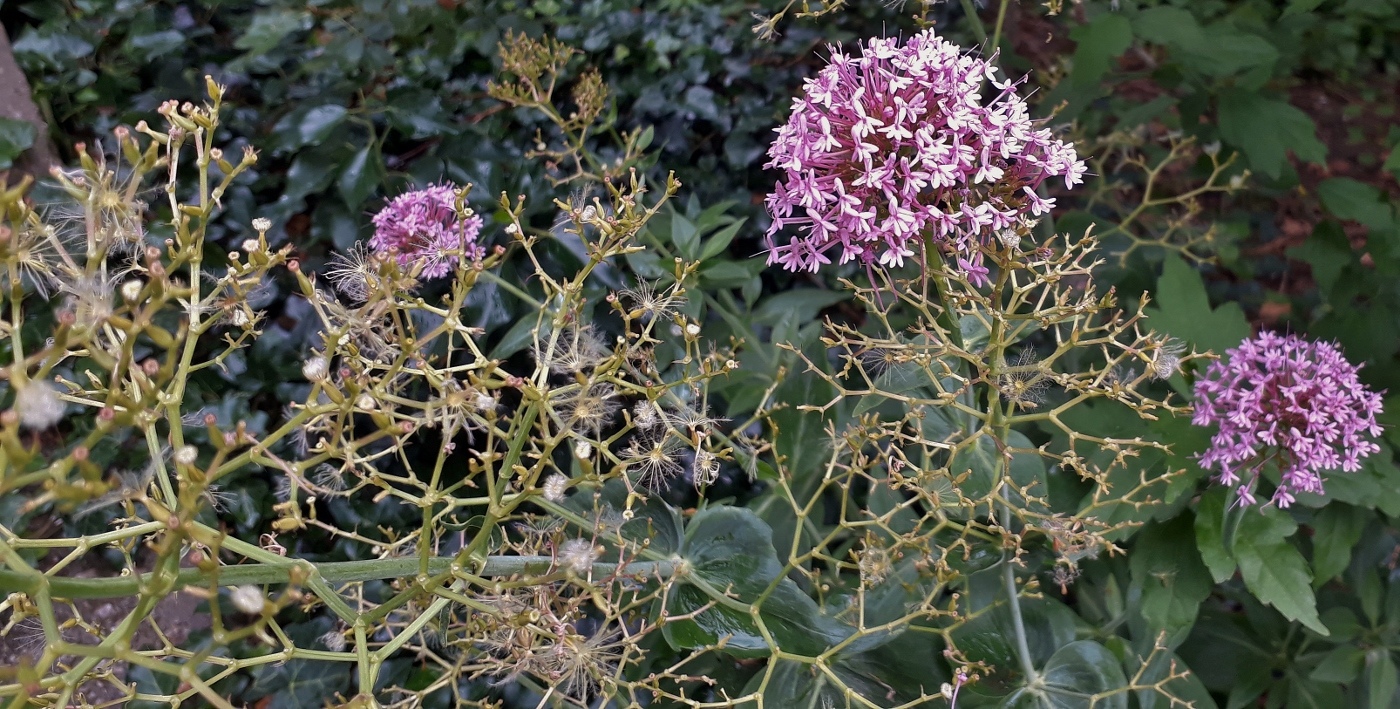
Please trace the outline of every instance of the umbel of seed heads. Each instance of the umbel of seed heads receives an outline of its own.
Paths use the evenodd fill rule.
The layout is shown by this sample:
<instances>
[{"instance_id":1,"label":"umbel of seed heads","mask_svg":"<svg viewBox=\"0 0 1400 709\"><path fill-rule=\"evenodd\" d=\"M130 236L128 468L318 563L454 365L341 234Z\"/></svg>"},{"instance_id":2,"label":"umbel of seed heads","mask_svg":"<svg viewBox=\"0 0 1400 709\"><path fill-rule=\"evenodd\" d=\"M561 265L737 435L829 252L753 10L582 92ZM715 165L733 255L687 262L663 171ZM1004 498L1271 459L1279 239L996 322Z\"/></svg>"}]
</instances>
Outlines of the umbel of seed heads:
<instances>
[{"instance_id":1,"label":"umbel of seed heads","mask_svg":"<svg viewBox=\"0 0 1400 709\"><path fill-rule=\"evenodd\" d=\"M980 247L1001 233L1021 229L1054 206L1054 199L1042 199L1035 190L1049 177L1063 177L1067 188L1079 184L1086 169L1073 148L1030 119L1026 103L1015 93L1020 81L998 80L992 61L974 57L927 29L902 43L896 39L870 38L857 58L830 46L830 62L793 102L790 119L778 129L766 167L784 172L765 204L773 220L768 232L770 264L781 264L786 270L815 272L823 265L856 261L865 265L898 266L921 250L924 237L936 238L956 254L958 264L976 284L987 278ZM774 237L790 226L800 232L782 244ZM984 81L990 86L987 100L982 97Z\"/></svg>"},{"instance_id":2,"label":"umbel of seed heads","mask_svg":"<svg viewBox=\"0 0 1400 709\"><path fill-rule=\"evenodd\" d=\"M1212 365L1194 387L1196 402L1193 424L1218 427L1209 447L1199 458L1202 467L1218 471L1220 482L1239 489L1240 504L1254 504L1254 488L1267 461L1276 460L1283 477L1271 500L1281 508L1292 504L1298 492L1323 494L1323 472L1331 470L1358 471L1362 459L1380 450L1370 438L1382 433L1375 417L1382 412L1381 394L1372 391L1358 380L1358 366L1350 364L1335 345L1266 332L1246 340Z\"/></svg>"},{"instance_id":3,"label":"umbel of seed heads","mask_svg":"<svg viewBox=\"0 0 1400 709\"><path fill-rule=\"evenodd\" d=\"M373 217L375 232L369 243L374 252L383 255L392 254L401 268L407 270L420 263L419 278L430 279L443 277L455 268L460 258L479 259L484 253L476 241L482 227L482 219L468 208L459 214L457 207L457 188L449 184L440 184L399 195Z\"/></svg>"}]
</instances>

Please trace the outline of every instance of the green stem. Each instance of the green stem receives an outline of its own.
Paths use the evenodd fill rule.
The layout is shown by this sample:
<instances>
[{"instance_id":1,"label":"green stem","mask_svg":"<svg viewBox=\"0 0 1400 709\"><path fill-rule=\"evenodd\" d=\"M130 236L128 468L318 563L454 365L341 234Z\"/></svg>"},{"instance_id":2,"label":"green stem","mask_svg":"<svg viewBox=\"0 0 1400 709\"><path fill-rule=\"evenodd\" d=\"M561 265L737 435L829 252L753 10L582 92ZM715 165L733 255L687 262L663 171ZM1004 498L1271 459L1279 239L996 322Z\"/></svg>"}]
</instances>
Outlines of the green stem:
<instances>
[{"instance_id":1,"label":"green stem","mask_svg":"<svg viewBox=\"0 0 1400 709\"><path fill-rule=\"evenodd\" d=\"M974 35L984 42L987 40L987 32L977 12L974 2L971 0L961 0L961 5L965 15L973 31Z\"/></svg>"},{"instance_id":2,"label":"green stem","mask_svg":"<svg viewBox=\"0 0 1400 709\"><path fill-rule=\"evenodd\" d=\"M46 586L51 596L68 599L111 598L137 595L153 579L153 573L114 578L43 577L0 569L0 593L24 592L35 593ZM419 561L416 557L357 561L328 562L312 565L326 583L344 583L414 577L419 573ZM288 582L297 564L253 563L220 567L217 579L220 586L279 584ZM553 556L491 556L478 575L488 577L546 574L556 570ZM669 577L676 574L682 563L674 558L657 561L640 561L623 564L598 562L592 565L593 577L606 577L618 574L640 577ZM180 570L174 581L174 589L203 585L210 574L195 567ZM448 557L436 557L429 560L429 570L435 574L448 571L455 559Z\"/></svg>"}]
</instances>

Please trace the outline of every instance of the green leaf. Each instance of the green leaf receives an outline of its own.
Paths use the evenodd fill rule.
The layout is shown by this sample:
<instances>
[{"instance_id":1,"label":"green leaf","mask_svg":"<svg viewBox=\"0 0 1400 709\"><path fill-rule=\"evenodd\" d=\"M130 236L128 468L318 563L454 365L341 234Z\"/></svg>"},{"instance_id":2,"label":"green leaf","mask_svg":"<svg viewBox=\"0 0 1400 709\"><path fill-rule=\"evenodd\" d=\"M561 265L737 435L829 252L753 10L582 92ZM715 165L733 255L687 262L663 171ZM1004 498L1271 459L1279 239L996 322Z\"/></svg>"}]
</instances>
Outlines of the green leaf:
<instances>
[{"instance_id":1,"label":"green leaf","mask_svg":"<svg viewBox=\"0 0 1400 709\"><path fill-rule=\"evenodd\" d=\"M378 158L373 153L373 144L360 148L342 171L338 181L339 192L346 205L353 209L360 207L368 197L379 185L383 177Z\"/></svg>"},{"instance_id":2,"label":"green leaf","mask_svg":"<svg viewBox=\"0 0 1400 709\"><path fill-rule=\"evenodd\" d=\"M671 216L671 242L677 247L681 256L690 261L696 260L699 253L699 230L696 225L684 216L678 213Z\"/></svg>"},{"instance_id":3,"label":"green leaf","mask_svg":"<svg viewBox=\"0 0 1400 709\"><path fill-rule=\"evenodd\" d=\"M1196 511L1195 523L1196 543L1202 559L1216 583L1224 583L1234 575L1236 564L1234 559L1224 545L1224 522L1226 489L1215 487L1203 494Z\"/></svg>"},{"instance_id":4,"label":"green leaf","mask_svg":"<svg viewBox=\"0 0 1400 709\"><path fill-rule=\"evenodd\" d=\"M1350 564L1353 549L1372 517L1368 512L1335 501L1320 511L1313 521L1313 551L1314 585L1319 586L1341 574Z\"/></svg>"},{"instance_id":5,"label":"green leaf","mask_svg":"<svg viewBox=\"0 0 1400 709\"><path fill-rule=\"evenodd\" d=\"M701 268L700 275L706 288L730 288L742 286L750 279L756 277L763 267L762 261L757 260L747 261L717 261L707 264Z\"/></svg>"},{"instance_id":6,"label":"green leaf","mask_svg":"<svg viewBox=\"0 0 1400 709\"><path fill-rule=\"evenodd\" d=\"M311 19L309 14L302 11L273 9L257 12L244 32L234 43L235 48L245 50L255 56L265 54L277 46L291 33L308 28Z\"/></svg>"},{"instance_id":7,"label":"green leaf","mask_svg":"<svg viewBox=\"0 0 1400 709\"><path fill-rule=\"evenodd\" d=\"M698 513L688 526L680 554L689 564L689 571L667 601L669 615L695 614L690 618L669 622L663 627L666 640L677 649L692 649L724 642L724 652L741 657L768 656L774 649L814 657L850 636L851 629L822 614L816 603L786 576L772 544L772 529L749 509L730 507L710 507Z\"/></svg>"},{"instance_id":8,"label":"green leaf","mask_svg":"<svg viewBox=\"0 0 1400 709\"><path fill-rule=\"evenodd\" d=\"M22 153L33 145L36 131L34 125L25 120L0 117L0 169L9 168Z\"/></svg>"},{"instance_id":9,"label":"green leaf","mask_svg":"<svg viewBox=\"0 0 1400 709\"><path fill-rule=\"evenodd\" d=\"M1320 183L1317 189L1324 206L1334 215L1342 219L1355 221L1372 228L1388 228L1394 224L1394 212L1385 194L1375 187L1349 178L1333 178Z\"/></svg>"},{"instance_id":10,"label":"green leaf","mask_svg":"<svg viewBox=\"0 0 1400 709\"><path fill-rule=\"evenodd\" d=\"M1347 267L1356 261L1350 241L1338 223L1329 219L1318 225L1304 243L1288 250L1288 256L1306 261L1310 265L1313 278L1317 285L1319 294L1330 301L1333 293Z\"/></svg>"},{"instance_id":11,"label":"green leaf","mask_svg":"<svg viewBox=\"0 0 1400 709\"><path fill-rule=\"evenodd\" d=\"M630 543L645 547L654 552L665 555L673 555L679 551L683 541L682 522L678 511L654 495L640 500L632 499L629 506L630 491L626 483L619 480L611 480L600 489L592 492L581 490L564 501L564 507L571 509L587 520L610 518L625 520L618 529L618 535ZM603 558L610 561L617 558L618 550L612 549ZM594 531L591 526L580 531L591 535ZM632 513L629 519L623 512L628 510Z\"/></svg>"},{"instance_id":12,"label":"green leaf","mask_svg":"<svg viewBox=\"0 0 1400 709\"><path fill-rule=\"evenodd\" d=\"M1225 303L1217 308L1211 308L1207 293L1199 273L1176 255L1165 258L1163 274L1158 281L1154 306L1148 308L1150 326L1155 330L1180 337L1198 348L1220 352L1236 346L1251 334L1251 329L1239 305L1233 302Z\"/></svg>"},{"instance_id":13,"label":"green leaf","mask_svg":"<svg viewBox=\"0 0 1400 709\"><path fill-rule=\"evenodd\" d=\"M1155 631L1164 629L1171 637L1194 624L1201 604L1210 594L1213 579L1196 550L1195 532L1188 517L1180 516L1168 522L1149 525L1138 536L1129 560L1134 583L1142 589L1141 613Z\"/></svg>"},{"instance_id":14,"label":"green leaf","mask_svg":"<svg viewBox=\"0 0 1400 709\"><path fill-rule=\"evenodd\" d=\"M1266 98L1256 93L1236 90L1224 94L1219 98L1218 115L1220 133L1225 140L1242 149L1254 169L1273 178L1279 177L1286 161L1286 153L1291 150L1300 160L1320 164L1326 159L1326 146L1317 139L1315 123L1308 115L1285 101Z\"/></svg>"},{"instance_id":15,"label":"green leaf","mask_svg":"<svg viewBox=\"0 0 1400 709\"><path fill-rule=\"evenodd\" d=\"M746 218L740 219L718 231L706 239L700 254L700 260L707 260L724 252L738 232L746 222Z\"/></svg>"},{"instance_id":16,"label":"green leaf","mask_svg":"<svg viewBox=\"0 0 1400 709\"><path fill-rule=\"evenodd\" d=\"M1081 640L1068 644L1055 653L1043 669L1039 683L1026 687L1009 697L1001 706L1019 709L1128 709L1127 681L1117 658L1100 644L1089 640Z\"/></svg>"},{"instance_id":17,"label":"green leaf","mask_svg":"<svg viewBox=\"0 0 1400 709\"><path fill-rule=\"evenodd\" d=\"M491 359L505 359L516 353L521 351L532 344L535 332L539 324L538 319L531 317L523 317L513 325L491 351L490 355Z\"/></svg>"},{"instance_id":18,"label":"green leaf","mask_svg":"<svg viewBox=\"0 0 1400 709\"><path fill-rule=\"evenodd\" d=\"M313 145L318 145L327 138L330 134L345 118L348 112L344 106L332 104L326 104L309 109L302 117L298 123L296 128L299 139L298 146Z\"/></svg>"},{"instance_id":19,"label":"green leaf","mask_svg":"<svg viewBox=\"0 0 1400 709\"><path fill-rule=\"evenodd\" d=\"M1351 645L1340 645L1330 651L1310 674L1310 679L1323 682L1350 683L1358 677L1365 666L1366 654L1364 650Z\"/></svg>"},{"instance_id":20,"label":"green leaf","mask_svg":"<svg viewBox=\"0 0 1400 709\"><path fill-rule=\"evenodd\" d=\"M1397 686L1397 669L1388 648L1376 648L1367 652L1367 692L1371 709L1385 709L1394 706L1394 697Z\"/></svg>"},{"instance_id":21,"label":"green leaf","mask_svg":"<svg viewBox=\"0 0 1400 709\"><path fill-rule=\"evenodd\" d=\"M1293 545L1284 540L1258 539L1246 534L1242 524L1241 533L1234 550L1245 584L1256 598L1273 607L1287 618L1301 623L1321 635L1325 636L1330 633L1318 616L1316 602L1306 561Z\"/></svg>"},{"instance_id":22,"label":"green leaf","mask_svg":"<svg viewBox=\"0 0 1400 709\"><path fill-rule=\"evenodd\" d=\"M1117 13L1104 13L1088 24L1075 28L1070 35L1077 43L1074 58L1074 70L1069 74L1075 85L1084 86L1096 84L1109 70L1112 60L1125 52L1131 45L1133 37L1133 27L1126 17Z\"/></svg>"},{"instance_id":23,"label":"green leaf","mask_svg":"<svg viewBox=\"0 0 1400 709\"><path fill-rule=\"evenodd\" d=\"M1323 4L1326 0L1290 0L1288 5L1281 17L1288 17L1294 15L1308 13L1314 10Z\"/></svg>"}]
</instances>

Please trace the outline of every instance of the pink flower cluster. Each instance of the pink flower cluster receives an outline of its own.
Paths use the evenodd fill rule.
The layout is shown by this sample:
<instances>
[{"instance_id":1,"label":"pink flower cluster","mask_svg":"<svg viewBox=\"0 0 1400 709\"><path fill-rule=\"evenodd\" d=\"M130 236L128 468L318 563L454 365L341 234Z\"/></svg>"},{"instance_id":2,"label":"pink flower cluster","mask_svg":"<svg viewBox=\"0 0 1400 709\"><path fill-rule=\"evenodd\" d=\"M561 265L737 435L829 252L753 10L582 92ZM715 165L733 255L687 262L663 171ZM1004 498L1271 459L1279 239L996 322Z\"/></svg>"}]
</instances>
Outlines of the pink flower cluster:
<instances>
[{"instance_id":1,"label":"pink flower cluster","mask_svg":"<svg viewBox=\"0 0 1400 709\"><path fill-rule=\"evenodd\" d=\"M375 232L369 243L376 253L386 255L392 252L401 268L410 269L421 263L420 277L426 279L440 278L451 272L463 256L470 259L480 258L484 250L475 243L482 227L482 219L473 213L461 218L456 209L456 187L448 183L398 195L373 217Z\"/></svg>"},{"instance_id":2,"label":"pink flower cluster","mask_svg":"<svg viewBox=\"0 0 1400 709\"><path fill-rule=\"evenodd\" d=\"M807 79L803 94L793 100L792 113L770 149L768 167L785 173L765 202L773 221L768 233L769 262L793 271L814 271L831 262L833 248L839 261L899 267L928 236L953 245L961 266L978 281L987 278L980 247L993 235L1053 209L1055 200L1038 197L1036 189L1047 177L1063 176L1067 188L1080 183L1086 168L1071 145L1057 139L1030 119L1026 103L1014 92L1020 81L998 81L993 63L965 53L927 29L902 43L895 39L870 39L857 59L831 46L831 59L815 79ZM772 237L787 227L797 227L801 233L779 246ZM988 100L981 95L984 79L990 86Z\"/></svg>"},{"instance_id":3,"label":"pink flower cluster","mask_svg":"<svg viewBox=\"0 0 1400 709\"><path fill-rule=\"evenodd\" d=\"M1266 461L1276 459L1283 477L1271 500L1280 507L1291 505L1297 492L1323 493L1323 470L1357 471L1363 458L1380 450L1370 438L1382 433L1375 417L1382 411L1381 395L1371 391L1357 379L1358 366L1350 364L1335 345L1265 332L1228 351L1223 359L1213 363L1194 387L1195 404L1194 425L1219 427L1208 449L1198 457L1203 468L1218 470L1221 483L1239 487L1240 504L1254 504L1254 487Z\"/></svg>"}]
</instances>

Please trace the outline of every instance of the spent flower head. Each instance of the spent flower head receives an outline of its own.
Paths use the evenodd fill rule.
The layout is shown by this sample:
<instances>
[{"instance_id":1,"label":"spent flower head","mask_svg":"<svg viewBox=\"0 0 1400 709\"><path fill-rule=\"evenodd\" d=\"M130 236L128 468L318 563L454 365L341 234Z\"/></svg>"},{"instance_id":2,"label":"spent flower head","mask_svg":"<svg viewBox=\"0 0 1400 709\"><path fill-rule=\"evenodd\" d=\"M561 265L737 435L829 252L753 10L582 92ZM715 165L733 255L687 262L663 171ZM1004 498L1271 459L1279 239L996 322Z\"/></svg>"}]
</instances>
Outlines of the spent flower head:
<instances>
[{"instance_id":1,"label":"spent flower head","mask_svg":"<svg viewBox=\"0 0 1400 709\"><path fill-rule=\"evenodd\" d=\"M479 259L485 252L476 242L483 220L468 209L460 212L457 207L457 188L449 184L441 184L399 195L373 217L375 232L369 243L377 254L393 254L401 268L410 269L421 263L420 277L430 279L443 277L456 267L461 257Z\"/></svg>"},{"instance_id":2,"label":"spent flower head","mask_svg":"<svg viewBox=\"0 0 1400 709\"><path fill-rule=\"evenodd\" d=\"M1296 492L1323 493L1323 472L1338 469L1355 473L1364 458L1380 449L1370 438L1382 433L1375 417L1382 412L1382 398L1358 380L1359 367L1348 362L1335 344L1264 332L1227 351L1223 359L1213 363L1194 387L1196 406L1193 424L1218 427L1209 447L1200 457L1201 466L1218 472L1220 481L1239 490L1241 504L1253 504L1253 490L1265 462L1276 458L1283 477L1271 500L1283 508L1294 502Z\"/></svg>"},{"instance_id":3,"label":"spent flower head","mask_svg":"<svg viewBox=\"0 0 1400 709\"><path fill-rule=\"evenodd\" d=\"M770 148L768 165L785 173L765 202L771 216L769 261L792 271L814 271L835 259L895 267L918 252L923 239L931 237L951 245L979 282L984 276L980 246L1002 232L1048 212L1054 203L1035 192L1048 177L1063 177L1067 188L1079 183L1086 169L1071 144L1063 143L1031 119L1025 101L1015 93L1020 81L998 80L993 62L966 53L927 29L903 42L893 38L871 38L855 58L832 46L830 62L793 102L791 116ZM801 231L784 245L774 242L774 236L789 226ZM990 94L984 100L983 81L990 83Z\"/></svg>"}]
</instances>

